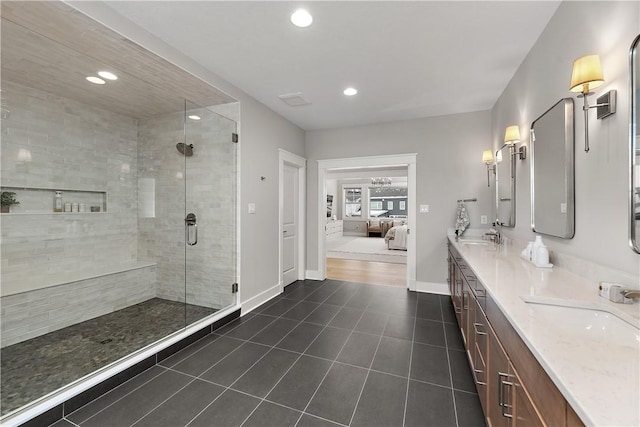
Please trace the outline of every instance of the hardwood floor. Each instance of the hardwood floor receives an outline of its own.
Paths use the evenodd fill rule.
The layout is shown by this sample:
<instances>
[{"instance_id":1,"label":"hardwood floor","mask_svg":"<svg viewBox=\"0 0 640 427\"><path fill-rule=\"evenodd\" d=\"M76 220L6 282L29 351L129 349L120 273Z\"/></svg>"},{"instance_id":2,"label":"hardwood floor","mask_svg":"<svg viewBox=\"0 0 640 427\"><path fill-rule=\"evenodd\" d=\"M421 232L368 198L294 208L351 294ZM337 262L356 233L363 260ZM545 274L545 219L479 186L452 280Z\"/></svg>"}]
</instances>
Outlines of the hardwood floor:
<instances>
[{"instance_id":1,"label":"hardwood floor","mask_svg":"<svg viewBox=\"0 0 640 427\"><path fill-rule=\"evenodd\" d=\"M385 285L402 287L406 287L406 264L399 264L346 259L326 258L327 278L331 279L371 284Z\"/></svg>"}]
</instances>

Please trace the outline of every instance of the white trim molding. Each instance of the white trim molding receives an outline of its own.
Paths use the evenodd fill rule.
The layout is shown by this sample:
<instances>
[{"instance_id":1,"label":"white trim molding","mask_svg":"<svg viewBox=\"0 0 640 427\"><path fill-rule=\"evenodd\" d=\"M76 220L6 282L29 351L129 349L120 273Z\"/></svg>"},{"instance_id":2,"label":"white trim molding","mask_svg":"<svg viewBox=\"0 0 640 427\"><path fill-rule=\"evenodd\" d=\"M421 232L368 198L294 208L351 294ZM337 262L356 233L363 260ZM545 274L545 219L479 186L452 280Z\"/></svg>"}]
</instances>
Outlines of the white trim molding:
<instances>
[{"instance_id":1,"label":"white trim molding","mask_svg":"<svg viewBox=\"0 0 640 427\"><path fill-rule=\"evenodd\" d=\"M261 305L277 296L282 292L282 282L279 283L269 288L249 299L241 303L241 315L242 317Z\"/></svg>"},{"instance_id":2,"label":"white trim molding","mask_svg":"<svg viewBox=\"0 0 640 427\"><path fill-rule=\"evenodd\" d=\"M334 159L318 160L318 204L317 219L318 223L317 238L318 244L317 275L314 280L324 280L326 276L326 262L325 257L326 235L325 231L326 213L326 176L328 170L385 167L407 167L407 186L408 198L407 205L409 234L407 244L407 286L409 290L416 291L416 270L417 266L416 245L417 230L416 225L416 217L417 213L416 206L416 173L417 153ZM306 273L309 279L310 271Z\"/></svg>"},{"instance_id":3,"label":"white trim molding","mask_svg":"<svg viewBox=\"0 0 640 427\"><path fill-rule=\"evenodd\" d=\"M306 279L311 280L320 280L318 281L324 280L324 279L318 270L306 270L305 277Z\"/></svg>"},{"instance_id":4,"label":"white trim molding","mask_svg":"<svg viewBox=\"0 0 640 427\"><path fill-rule=\"evenodd\" d=\"M423 282L416 282L415 287L416 292L422 292L435 294L446 295L450 295L449 287L448 287L447 283Z\"/></svg>"}]
</instances>

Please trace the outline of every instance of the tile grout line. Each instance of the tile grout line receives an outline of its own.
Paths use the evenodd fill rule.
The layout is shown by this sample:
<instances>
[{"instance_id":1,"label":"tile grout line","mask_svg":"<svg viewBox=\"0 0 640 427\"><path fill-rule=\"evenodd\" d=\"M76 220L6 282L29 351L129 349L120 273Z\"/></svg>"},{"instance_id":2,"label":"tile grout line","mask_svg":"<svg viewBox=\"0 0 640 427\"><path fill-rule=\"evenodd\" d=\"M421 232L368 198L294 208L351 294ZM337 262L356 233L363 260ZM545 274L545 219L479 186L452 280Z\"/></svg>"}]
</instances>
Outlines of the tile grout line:
<instances>
[{"instance_id":1,"label":"tile grout line","mask_svg":"<svg viewBox=\"0 0 640 427\"><path fill-rule=\"evenodd\" d=\"M319 383L311 397L307 403L303 411L303 414L306 413L309 406L315 397L318 391L324 382L328 374L335 364L337 359L355 330L353 329L345 342L338 353L335 360L331 361L331 364L322 379ZM361 321L370 303L370 301L362 312L362 313L356 325ZM296 423L296 427L302 418L302 415ZM375 357L375 352L371 362L370 367ZM382 335L380 335L378 346L381 340ZM356 295L354 294L347 302ZM313 413L309 415L314 415ZM362 369L361 367L358 368ZM366 384L366 377L365 382ZM357 408L357 401L356 406ZM377 353L377 347L376 350ZM364 388L364 382L363 385Z\"/></svg>"},{"instance_id":2,"label":"tile grout line","mask_svg":"<svg viewBox=\"0 0 640 427\"><path fill-rule=\"evenodd\" d=\"M451 388L451 396L453 404L453 410L456 423L456 427L460 427L459 422L456 402L454 389L452 368L451 366L451 362L448 349L448 341L444 321L442 326L445 340L447 360L448 365L449 369L449 373ZM441 300L440 303L441 314L444 320L444 313Z\"/></svg>"},{"instance_id":3,"label":"tile grout line","mask_svg":"<svg viewBox=\"0 0 640 427\"><path fill-rule=\"evenodd\" d=\"M350 418L349 427L352 423L365 387L369 376L372 370L372 367L383 337L384 337L384 330L385 330L390 318L390 314L387 314L386 317L385 325L378 341L378 346L377 344L376 350L367 370L367 374L364 381L357 400Z\"/></svg>"},{"instance_id":4,"label":"tile grout line","mask_svg":"<svg viewBox=\"0 0 640 427\"><path fill-rule=\"evenodd\" d=\"M404 427L406 424L406 417L408 402L410 382L411 382L411 372L413 361L413 351L415 342L415 338L417 319L417 312L419 303L419 299L416 304L416 310L414 320L413 332L412 337L411 344L410 357L409 370L407 376L407 385L405 394L405 398L403 416L402 426Z\"/></svg>"},{"instance_id":5,"label":"tile grout line","mask_svg":"<svg viewBox=\"0 0 640 427\"><path fill-rule=\"evenodd\" d=\"M336 317L340 310L338 310L331 318L327 324L323 328L316 336L299 355L296 359L282 375L274 385L265 395L261 400L261 402L254 409L245 419L241 424L241 426L246 422L257 409L266 399L266 398L277 386L282 380L290 371L293 367L302 357L305 353L313 344L326 329L331 321ZM325 303L323 302L314 310L305 317L305 319L309 317L314 312L319 309ZM325 301L338 291L342 286L342 284L324 300ZM286 338L293 330L280 340L276 345ZM296 423L299 421L303 414L301 414ZM291 309L292 309L299 304L295 304ZM304 320L304 319L298 323L301 324ZM277 318L282 318L282 314L281 316Z\"/></svg>"},{"instance_id":6,"label":"tile grout line","mask_svg":"<svg viewBox=\"0 0 640 427\"><path fill-rule=\"evenodd\" d=\"M130 424L130 427L131 427L138 423L139 422L148 415L150 414L180 392L191 384L195 382L197 378L192 378L189 382L175 392L160 403L143 415L137 419L137 420Z\"/></svg>"},{"instance_id":7,"label":"tile grout line","mask_svg":"<svg viewBox=\"0 0 640 427\"><path fill-rule=\"evenodd\" d=\"M162 366L158 366L165 371L159 373L124 395L117 399L113 402L101 409L97 412L85 419L80 422L80 424L84 423L120 401L150 382L162 375L166 373L168 369ZM69 414L65 415L64 418L71 415L104 396L116 390L120 387L137 377L136 375L122 384L97 398L92 400ZM139 375L143 373L137 374Z\"/></svg>"}]
</instances>

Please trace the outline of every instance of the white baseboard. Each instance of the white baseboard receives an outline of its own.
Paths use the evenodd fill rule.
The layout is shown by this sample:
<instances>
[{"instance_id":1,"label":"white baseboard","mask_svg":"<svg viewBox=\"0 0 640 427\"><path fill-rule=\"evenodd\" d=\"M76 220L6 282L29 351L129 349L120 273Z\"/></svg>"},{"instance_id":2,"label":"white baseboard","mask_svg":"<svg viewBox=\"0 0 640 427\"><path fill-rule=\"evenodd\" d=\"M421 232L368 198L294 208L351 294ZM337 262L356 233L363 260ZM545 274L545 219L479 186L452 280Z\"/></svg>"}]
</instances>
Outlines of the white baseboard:
<instances>
[{"instance_id":1,"label":"white baseboard","mask_svg":"<svg viewBox=\"0 0 640 427\"><path fill-rule=\"evenodd\" d=\"M282 286L280 282L274 286L265 290L257 295L246 300L241 302L241 314L244 315L250 312L254 309L268 301L277 296L281 293Z\"/></svg>"},{"instance_id":2,"label":"white baseboard","mask_svg":"<svg viewBox=\"0 0 640 427\"><path fill-rule=\"evenodd\" d=\"M323 280L325 279L320 276L320 272L317 270L306 270L305 275L306 279L313 280Z\"/></svg>"},{"instance_id":3,"label":"white baseboard","mask_svg":"<svg viewBox=\"0 0 640 427\"><path fill-rule=\"evenodd\" d=\"M450 295L449 289L447 283L443 283L425 282L416 281L416 286L415 290L418 292L422 292L438 294L445 295Z\"/></svg>"}]
</instances>

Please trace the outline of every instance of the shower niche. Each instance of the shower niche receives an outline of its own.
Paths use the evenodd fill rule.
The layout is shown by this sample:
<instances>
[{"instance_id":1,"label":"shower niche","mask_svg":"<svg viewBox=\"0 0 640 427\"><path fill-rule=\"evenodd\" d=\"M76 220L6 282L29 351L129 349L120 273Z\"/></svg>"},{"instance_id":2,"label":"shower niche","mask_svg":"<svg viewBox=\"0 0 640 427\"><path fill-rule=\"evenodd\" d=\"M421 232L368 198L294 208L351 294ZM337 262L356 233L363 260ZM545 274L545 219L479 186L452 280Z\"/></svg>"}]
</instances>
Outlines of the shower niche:
<instances>
[{"instance_id":1,"label":"shower niche","mask_svg":"<svg viewBox=\"0 0 640 427\"><path fill-rule=\"evenodd\" d=\"M49 214L61 215L66 214L83 214L87 213L94 214L107 212L107 191L68 189L54 188L22 187L2 186L0 189L1 193L6 191L15 193L15 198L21 203L11 208L10 214L40 214L44 215ZM56 211L55 206L55 198L56 192L60 192L62 197L61 211Z\"/></svg>"}]
</instances>

